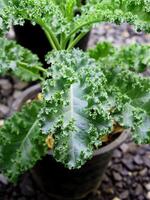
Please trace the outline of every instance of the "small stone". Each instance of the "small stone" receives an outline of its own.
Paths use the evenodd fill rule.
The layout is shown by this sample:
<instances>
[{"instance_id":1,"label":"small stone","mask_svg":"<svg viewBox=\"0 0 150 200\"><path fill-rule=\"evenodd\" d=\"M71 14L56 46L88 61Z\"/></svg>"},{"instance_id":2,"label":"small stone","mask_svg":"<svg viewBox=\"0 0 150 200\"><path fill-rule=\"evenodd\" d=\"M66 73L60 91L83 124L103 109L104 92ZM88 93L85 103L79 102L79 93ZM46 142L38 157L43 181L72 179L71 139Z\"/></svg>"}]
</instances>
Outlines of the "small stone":
<instances>
[{"instance_id":1,"label":"small stone","mask_svg":"<svg viewBox=\"0 0 150 200\"><path fill-rule=\"evenodd\" d=\"M113 188L109 187L111 188L107 188L106 191L106 193L110 194L114 194L114 192Z\"/></svg>"},{"instance_id":2,"label":"small stone","mask_svg":"<svg viewBox=\"0 0 150 200\"><path fill-rule=\"evenodd\" d=\"M138 196L143 193L143 189L141 185L139 184L138 184L135 190L135 195Z\"/></svg>"},{"instance_id":3,"label":"small stone","mask_svg":"<svg viewBox=\"0 0 150 200\"><path fill-rule=\"evenodd\" d=\"M129 173L127 169L123 168L122 167L122 171L120 171L121 175L123 176L127 176Z\"/></svg>"},{"instance_id":4,"label":"small stone","mask_svg":"<svg viewBox=\"0 0 150 200\"><path fill-rule=\"evenodd\" d=\"M128 199L129 193L127 190L125 191L120 194L120 198L123 199Z\"/></svg>"},{"instance_id":5,"label":"small stone","mask_svg":"<svg viewBox=\"0 0 150 200\"><path fill-rule=\"evenodd\" d=\"M145 165L149 168L150 168L150 158L144 157L143 160Z\"/></svg>"},{"instance_id":6,"label":"small stone","mask_svg":"<svg viewBox=\"0 0 150 200\"><path fill-rule=\"evenodd\" d=\"M147 197L148 200L150 200L150 192L148 192L146 197Z\"/></svg>"},{"instance_id":7,"label":"small stone","mask_svg":"<svg viewBox=\"0 0 150 200\"><path fill-rule=\"evenodd\" d=\"M136 174L134 173L136 172L133 173L129 171L128 174L130 177ZM137 175L137 172L136 173Z\"/></svg>"},{"instance_id":8,"label":"small stone","mask_svg":"<svg viewBox=\"0 0 150 200\"><path fill-rule=\"evenodd\" d=\"M120 198L116 197L115 197L111 200L122 200Z\"/></svg>"},{"instance_id":9,"label":"small stone","mask_svg":"<svg viewBox=\"0 0 150 200\"><path fill-rule=\"evenodd\" d=\"M122 162L124 165L128 170L133 171L134 169L134 167L133 162L131 158L127 159L128 158L124 158L123 160L122 158Z\"/></svg>"},{"instance_id":10,"label":"small stone","mask_svg":"<svg viewBox=\"0 0 150 200\"><path fill-rule=\"evenodd\" d=\"M14 88L17 90L21 90L25 89L28 85L28 83L19 81L15 83Z\"/></svg>"},{"instance_id":11,"label":"small stone","mask_svg":"<svg viewBox=\"0 0 150 200\"><path fill-rule=\"evenodd\" d=\"M116 158L121 158L122 156L121 150L120 152L118 149L114 151L113 157Z\"/></svg>"},{"instance_id":12,"label":"small stone","mask_svg":"<svg viewBox=\"0 0 150 200\"><path fill-rule=\"evenodd\" d=\"M150 183L144 185L147 191L150 191Z\"/></svg>"},{"instance_id":13,"label":"small stone","mask_svg":"<svg viewBox=\"0 0 150 200\"><path fill-rule=\"evenodd\" d=\"M22 92L17 90L16 90L13 95L14 99L16 99L20 96Z\"/></svg>"},{"instance_id":14,"label":"small stone","mask_svg":"<svg viewBox=\"0 0 150 200\"><path fill-rule=\"evenodd\" d=\"M128 31L124 31L122 34L122 36L126 38L130 36Z\"/></svg>"},{"instance_id":15,"label":"small stone","mask_svg":"<svg viewBox=\"0 0 150 200\"><path fill-rule=\"evenodd\" d=\"M140 177L141 176L145 176L146 175L148 171L147 168L145 168L139 172Z\"/></svg>"},{"instance_id":16,"label":"small stone","mask_svg":"<svg viewBox=\"0 0 150 200\"><path fill-rule=\"evenodd\" d=\"M0 126L1 128L4 124L4 120L0 120Z\"/></svg>"},{"instance_id":17,"label":"small stone","mask_svg":"<svg viewBox=\"0 0 150 200\"><path fill-rule=\"evenodd\" d=\"M143 163L143 161L141 157L142 156L136 155L133 160L134 160L135 164L140 165L144 164Z\"/></svg>"},{"instance_id":18,"label":"small stone","mask_svg":"<svg viewBox=\"0 0 150 200\"><path fill-rule=\"evenodd\" d=\"M112 164L112 168L111 166L112 170L116 170L114 171L121 173L123 169L122 165L120 164L114 164L113 166ZM114 160L113 160L114 162L116 161ZM119 160L118 158L117 160Z\"/></svg>"},{"instance_id":19,"label":"small stone","mask_svg":"<svg viewBox=\"0 0 150 200\"><path fill-rule=\"evenodd\" d=\"M8 185L8 181L6 177L2 174L0 174L0 182L6 185L7 183Z\"/></svg>"},{"instance_id":20,"label":"small stone","mask_svg":"<svg viewBox=\"0 0 150 200\"><path fill-rule=\"evenodd\" d=\"M9 108L6 106L2 104L0 104L0 118L2 118L6 117L9 113Z\"/></svg>"},{"instance_id":21,"label":"small stone","mask_svg":"<svg viewBox=\"0 0 150 200\"><path fill-rule=\"evenodd\" d=\"M115 172L113 172L113 176L116 181L121 181L122 179L121 175L119 173Z\"/></svg>"},{"instance_id":22,"label":"small stone","mask_svg":"<svg viewBox=\"0 0 150 200\"><path fill-rule=\"evenodd\" d=\"M107 175L105 174L103 177L103 182L109 182L109 179Z\"/></svg>"},{"instance_id":23,"label":"small stone","mask_svg":"<svg viewBox=\"0 0 150 200\"><path fill-rule=\"evenodd\" d=\"M123 153L125 153L129 150L129 146L128 145L124 143L124 144L121 145L120 148Z\"/></svg>"},{"instance_id":24,"label":"small stone","mask_svg":"<svg viewBox=\"0 0 150 200\"><path fill-rule=\"evenodd\" d=\"M0 90L2 95L5 96L9 96L11 94L12 90L12 84L8 81L10 80L4 79L0 79Z\"/></svg>"},{"instance_id":25,"label":"small stone","mask_svg":"<svg viewBox=\"0 0 150 200\"><path fill-rule=\"evenodd\" d=\"M114 185L119 188L123 188L123 183L122 182L118 182Z\"/></svg>"},{"instance_id":26,"label":"small stone","mask_svg":"<svg viewBox=\"0 0 150 200\"><path fill-rule=\"evenodd\" d=\"M10 96L7 100L7 104L10 108L13 103L13 99L14 100L12 96Z\"/></svg>"}]
</instances>

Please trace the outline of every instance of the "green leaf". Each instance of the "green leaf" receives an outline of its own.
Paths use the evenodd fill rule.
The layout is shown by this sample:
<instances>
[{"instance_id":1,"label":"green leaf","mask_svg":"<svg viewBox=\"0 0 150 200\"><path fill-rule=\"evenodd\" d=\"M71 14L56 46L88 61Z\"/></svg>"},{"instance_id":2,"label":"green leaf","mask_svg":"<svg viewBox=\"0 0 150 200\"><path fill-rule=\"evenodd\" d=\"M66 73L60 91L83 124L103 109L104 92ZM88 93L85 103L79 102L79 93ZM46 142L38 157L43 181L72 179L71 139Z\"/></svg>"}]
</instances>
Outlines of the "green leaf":
<instances>
[{"instance_id":1,"label":"green leaf","mask_svg":"<svg viewBox=\"0 0 150 200\"><path fill-rule=\"evenodd\" d=\"M17 44L16 43L15 41L11 41L4 38L0 38L0 47L1 45L0 52L0 75L7 74L5 73L10 72L12 73L18 77L25 81L32 81L40 79L40 71L41 70L37 69L41 67L41 62L40 64L38 57L30 52L30 51L24 48Z\"/></svg>"},{"instance_id":2,"label":"green leaf","mask_svg":"<svg viewBox=\"0 0 150 200\"><path fill-rule=\"evenodd\" d=\"M41 103L39 102L32 102L32 104L29 104L25 105L21 111L15 114L9 119L7 120L2 128L0 128L0 167L4 174L7 175L10 180L14 182L17 180L18 176L22 174L25 170L26 171L34 166L33 165L46 153L46 146L44 146L44 138L45 138L41 133L39 126L39 123L37 117L39 110L41 107Z\"/></svg>"},{"instance_id":3,"label":"green leaf","mask_svg":"<svg viewBox=\"0 0 150 200\"><path fill-rule=\"evenodd\" d=\"M148 77L142 77L142 76L128 70L127 70L120 66L118 67L111 67L106 66L108 67L103 67L103 72L107 78L107 94L109 94L109 98L113 99L115 103L114 108L112 114L113 115L116 122L117 122L124 127L129 128L132 130L132 135L134 140L138 143L150 143L150 78Z\"/></svg>"},{"instance_id":4,"label":"green leaf","mask_svg":"<svg viewBox=\"0 0 150 200\"><path fill-rule=\"evenodd\" d=\"M89 53L90 57L91 57L102 62L106 65L112 65L116 66L120 65L125 68L130 70L133 71L141 73L150 68L150 45L138 44L134 44L122 47L115 47L111 44L106 42L104 42L96 45L96 47L92 49L89 49Z\"/></svg>"},{"instance_id":5,"label":"green leaf","mask_svg":"<svg viewBox=\"0 0 150 200\"><path fill-rule=\"evenodd\" d=\"M61 1L55 0L28 0L24 1L16 0L11 0L6 8L0 14L0 18L3 19L3 29L8 29L12 24L16 25L17 24L23 25L25 20L30 20L34 24L36 23L40 25L45 32L53 48L58 49L64 49L71 48L76 45L77 42L97 23L106 22L110 22L118 24L125 22L127 22L135 26L136 30L140 31L141 30L148 32L150 32L150 12L149 10L150 4L149 0L104 0L106 1L93 0L87 1L86 5L78 5L80 1L70 0L65 0ZM75 14L76 12L80 14Z\"/></svg>"},{"instance_id":6,"label":"green leaf","mask_svg":"<svg viewBox=\"0 0 150 200\"><path fill-rule=\"evenodd\" d=\"M100 69L92 59L89 59L87 55L77 50L73 50L73 52L68 52L64 51L51 53L47 56L47 60L52 63L52 67L49 69L52 79L47 79L43 87L44 100L46 100L45 105L39 117L42 129L45 134L50 134L54 137L55 143L53 151L55 157L57 161L61 162L70 169L81 167L85 162L88 159L92 156L94 149L101 145L100 136L105 134L109 134L112 127L112 120L107 111L110 109L105 107L105 103L107 102L107 96L103 88L105 81L104 76Z\"/></svg>"},{"instance_id":7,"label":"green leaf","mask_svg":"<svg viewBox=\"0 0 150 200\"><path fill-rule=\"evenodd\" d=\"M103 1L91 1L87 2L86 6L82 7L82 12L81 16L77 16L72 24L70 31L71 30L72 30L70 36L78 31L81 32L81 31L86 32L93 26L93 24L101 22L110 22L118 24L120 24L124 22L127 22L135 26L135 27L138 31L142 30L148 32L150 32L150 12L149 10L150 4L149 0L148 1L140 0L109 0L105 1L101 0Z\"/></svg>"},{"instance_id":8,"label":"green leaf","mask_svg":"<svg viewBox=\"0 0 150 200\"><path fill-rule=\"evenodd\" d=\"M129 69L121 66L106 66L102 63L89 58L88 55L78 50L74 50L72 51L63 51L48 53L47 60L51 67L49 71L50 80L48 77L43 86L43 93L45 101L45 104L39 116L40 122L43 132L43 133L52 135L55 141L53 152L56 160L62 163L70 169L81 167L92 155L95 148L100 147L101 143L100 137L107 134L111 133L113 126L113 122L120 124L123 128L131 129L134 140L139 143L149 143L150 141L150 89L150 79L142 77L134 72L129 71ZM103 52L102 58L107 55L111 54L114 51L109 51L106 44L105 52ZM111 50L115 50L112 47Z\"/></svg>"},{"instance_id":9,"label":"green leaf","mask_svg":"<svg viewBox=\"0 0 150 200\"><path fill-rule=\"evenodd\" d=\"M4 22L5 23L6 21L6 25L10 25L10 23L23 25L22 24L24 23L24 20L30 20L33 24L37 23L41 25L42 24L46 24L49 26L50 23L52 28L54 31L55 29L55 33L58 34L63 31L64 31L65 27L63 28L64 23L66 23L66 19L64 17L62 12L60 8L56 3L55 1L51 0L29 0L23 1L15 0L11 0L8 5L6 9L5 8L3 16ZM7 13L7 17L6 15Z\"/></svg>"}]
</instances>

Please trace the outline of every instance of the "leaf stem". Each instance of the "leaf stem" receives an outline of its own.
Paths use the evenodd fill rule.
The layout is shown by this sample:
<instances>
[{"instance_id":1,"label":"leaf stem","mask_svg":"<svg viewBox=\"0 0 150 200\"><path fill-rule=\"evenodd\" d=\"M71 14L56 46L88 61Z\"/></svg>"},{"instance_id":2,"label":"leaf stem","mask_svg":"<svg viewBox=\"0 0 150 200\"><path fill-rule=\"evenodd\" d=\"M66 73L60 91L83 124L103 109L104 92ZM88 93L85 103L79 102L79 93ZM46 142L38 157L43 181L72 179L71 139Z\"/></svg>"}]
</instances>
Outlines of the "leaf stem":
<instances>
[{"instance_id":1,"label":"leaf stem","mask_svg":"<svg viewBox=\"0 0 150 200\"><path fill-rule=\"evenodd\" d=\"M59 43L57 38L49 26L44 22L40 19L36 20L36 21L43 29L50 43L55 50L61 50L61 47Z\"/></svg>"},{"instance_id":2,"label":"leaf stem","mask_svg":"<svg viewBox=\"0 0 150 200\"><path fill-rule=\"evenodd\" d=\"M86 32L82 33L81 33L72 41L74 42L70 43L67 49L68 50L72 49L83 37L88 33Z\"/></svg>"},{"instance_id":3,"label":"leaf stem","mask_svg":"<svg viewBox=\"0 0 150 200\"><path fill-rule=\"evenodd\" d=\"M82 29L84 26L91 25L91 24L100 22L100 19L96 19L98 20L93 20L82 24L77 27L68 35L66 39L66 44L69 39L69 37L70 39L72 35L78 33L78 31Z\"/></svg>"},{"instance_id":4,"label":"leaf stem","mask_svg":"<svg viewBox=\"0 0 150 200\"><path fill-rule=\"evenodd\" d=\"M18 63L17 67L23 68L25 70L29 72L27 73L34 74L32 75L37 76L41 81L45 80L40 76L41 75L34 72L32 70L31 71L29 67L26 66L28 66L27 63L19 62ZM44 72L48 72L46 70L41 68L42 67L34 66L31 68L37 69L41 71ZM43 70L41 70L41 69L42 69Z\"/></svg>"},{"instance_id":5,"label":"leaf stem","mask_svg":"<svg viewBox=\"0 0 150 200\"><path fill-rule=\"evenodd\" d=\"M42 67L38 66L32 66L32 68L36 69L43 72L47 73L47 70ZM28 64L23 62L17 62L20 64L25 66L26 68L28 65Z\"/></svg>"}]
</instances>

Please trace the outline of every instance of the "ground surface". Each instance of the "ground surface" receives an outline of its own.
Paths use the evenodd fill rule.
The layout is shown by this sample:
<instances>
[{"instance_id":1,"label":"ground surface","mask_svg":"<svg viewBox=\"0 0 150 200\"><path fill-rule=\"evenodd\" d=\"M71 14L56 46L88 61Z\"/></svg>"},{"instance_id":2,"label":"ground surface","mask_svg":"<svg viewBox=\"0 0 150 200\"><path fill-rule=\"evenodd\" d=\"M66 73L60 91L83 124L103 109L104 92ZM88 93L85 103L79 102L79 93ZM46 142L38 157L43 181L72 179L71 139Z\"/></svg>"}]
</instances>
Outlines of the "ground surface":
<instances>
[{"instance_id":1,"label":"ground surface","mask_svg":"<svg viewBox=\"0 0 150 200\"><path fill-rule=\"evenodd\" d=\"M103 181L99 189L96 194L91 194L83 200L145 200L150 200L150 145L136 146L138 145L133 144L131 140L129 140L119 148L115 150L113 157L108 167L104 177ZM96 27L92 32L89 44L89 46L93 46L97 41L102 41L106 40L112 42L116 45L121 45L133 43L137 42L150 44L150 36L143 33L138 33L134 32L132 28L126 24L119 27L114 25L106 24ZM44 194L40 192L36 185L33 181L30 173L26 173L16 187L7 182L6 178L0 173L0 200L49 200ZM0 127L3 123L3 120L9 116L9 112L13 101L20 95L22 91L29 86L25 83L20 82L14 78L6 77L0 77Z\"/></svg>"}]
</instances>

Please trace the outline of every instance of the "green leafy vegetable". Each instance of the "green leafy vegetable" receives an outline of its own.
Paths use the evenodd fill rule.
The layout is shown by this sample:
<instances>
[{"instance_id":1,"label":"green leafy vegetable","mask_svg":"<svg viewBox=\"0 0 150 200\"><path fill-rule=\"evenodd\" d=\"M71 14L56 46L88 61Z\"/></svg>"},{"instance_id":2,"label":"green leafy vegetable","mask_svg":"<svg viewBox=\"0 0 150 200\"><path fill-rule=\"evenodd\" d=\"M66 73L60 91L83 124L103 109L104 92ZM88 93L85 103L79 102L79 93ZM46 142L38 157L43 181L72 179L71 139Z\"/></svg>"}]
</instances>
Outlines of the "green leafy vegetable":
<instances>
[{"instance_id":1,"label":"green leafy vegetable","mask_svg":"<svg viewBox=\"0 0 150 200\"><path fill-rule=\"evenodd\" d=\"M134 25L137 30L144 30L150 33L150 11L149 9L150 5L150 1L140 0L103 0L101 1L97 0L87 1L86 5L83 6L79 5L79 1L71 0L64 0L61 2L57 0L27 0L23 1L17 0L11 0L6 8L0 15L3 20L3 24L8 27L12 24L18 24L22 25L25 20L29 20L33 23L39 24L45 32L50 42L54 49L70 49L75 46L80 39L90 30L95 23L106 22L113 22L119 24L125 22L127 22ZM78 15L75 14L76 9L80 10Z\"/></svg>"},{"instance_id":2,"label":"green leafy vegetable","mask_svg":"<svg viewBox=\"0 0 150 200\"><path fill-rule=\"evenodd\" d=\"M41 66L41 64L39 61L38 57L30 52L29 50L25 49L19 45L14 41L10 41L4 38L0 38L0 75L2 75L8 72L9 71L13 73L15 75L19 77L23 80L26 81L30 81L37 80L41 78L40 73L41 70L45 71L44 70Z\"/></svg>"},{"instance_id":3,"label":"green leafy vegetable","mask_svg":"<svg viewBox=\"0 0 150 200\"><path fill-rule=\"evenodd\" d=\"M55 52L49 55L48 56L53 64L49 72L53 79L46 79L43 90L44 98L46 101L45 105L40 115L43 133L52 134L55 139L54 154L55 158L66 165L69 169L74 168L79 168L85 161L91 157L95 148L101 144L100 137L101 136L110 132L112 127L112 121L105 107L105 102L107 102L107 95L104 89L105 81L104 75L99 69L94 60L88 58L85 53L75 50L72 52ZM103 98L103 102L99 100Z\"/></svg>"},{"instance_id":4,"label":"green leafy vegetable","mask_svg":"<svg viewBox=\"0 0 150 200\"><path fill-rule=\"evenodd\" d=\"M0 32L7 30L12 25L23 25L26 20L30 21L34 24L39 24L42 28L47 36L50 43L55 51L50 52L46 57L47 63L51 66L47 69L42 68L36 55L13 42L3 38L0 39L0 74L4 74L9 71L27 81L36 80L40 79L44 98L40 102L34 101L30 104L25 105L21 112L17 113L5 122L4 126L0 129L0 167L10 180L16 181L19 175L33 166L37 160L47 153L46 143L50 137L55 145L48 145L48 147L53 146L53 155L57 161L61 162L70 169L79 168L89 159L92 157L94 150L101 147L102 143L102 137L113 133L114 124L118 124L124 129L131 129L133 139L138 143L150 143L150 78L142 76L140 72L142 72L149 68L150 56L150 47L142 45L133 45L121 48L115 48L111 44L107 43L98 44L96 48L86 53L76 49L71 50L92 27L95 24L101 22L113 22L119 24L125 22L132 24L139 30L150 32L150 0L89 0L84 6L80 0L26 0L22 1L18 0L10 0L4 8L0 0Z\"/></svg>"},{"instance_id":5,"label":"green leafy vegetable","mask_svg":"<svg viewBox=\"0 0 150 200\"><path fill-rule=\"evenodd\" d=\"M139 72L144 72L145 70L150 68L150 45L146 45L134 44L123 47L115 47L111 44L106 42L104 42L96 45L96 47L92 49L89 49L89 56L104 63L105 65L124 66L124 68L129 69L132 71Z\"/></svg>"},{"instance_id":6,"label":"green leafy vegetable","mask_svg":"<svg viewBox=\"0 0 150 200\"><path fill-rule=\"evenodd\" d=\"M12 181L16 181L19 175L23 172L31 168L36 162L38 160L45 154L47 149L44 145L44 139L45 139L41 133L40 129L38 124L39 124L37 117L38 112L41 107L41 102L32 102L32 104L28 104L23 107L22 111L17 113L11 118L6 121L4 126L0 129L0 165L1 169L5 175L7 175L10 180Z\"/></svg>"},{"instance_id":7,"label":"green leafy vegetable","mask_svg":"<svg viewBox=\"0 0 150 200\"><path fill-rule=\"evenodd\" d=\"M69 168L79 168L88 159L92 156L93 150L101 144L100 137L107 134L111 133L114 121L123 127L132 129L133 133L133 138L140 143L150 143L150 137L149 133L150 129L150 78L144 78L122 67L104 67L101 63L97 64L94 60L88 58L88 56L78 50L74 50L71 52L62 51L52 53L47 56L47 60L53 64L49 70L49 75L53 79L47 79L44 84L43 89L44 99L46 100L45 105L40 114L40 120L43 132L46 134L50 134L55 138L54 153L54 157Z\"/></svg>"},{"instance_id":8,"label":"green leafy vegetable","mask_svg":"<svg viewBox=\"0 0 150 200\"><path fill-rule=\"evenodd\" d=\"M123 67L108 67L108 66L103 68L103 72L105 75L107 79L107 93L109 97L108 98L115 103L112 114L115 121L125 128L130 128L132 131L132 136L135 141L140 144L143 143L150 143L150 78L148 77L146 78L139 75L134 72L128 70Z\"/></svg>"}]
</instances>

